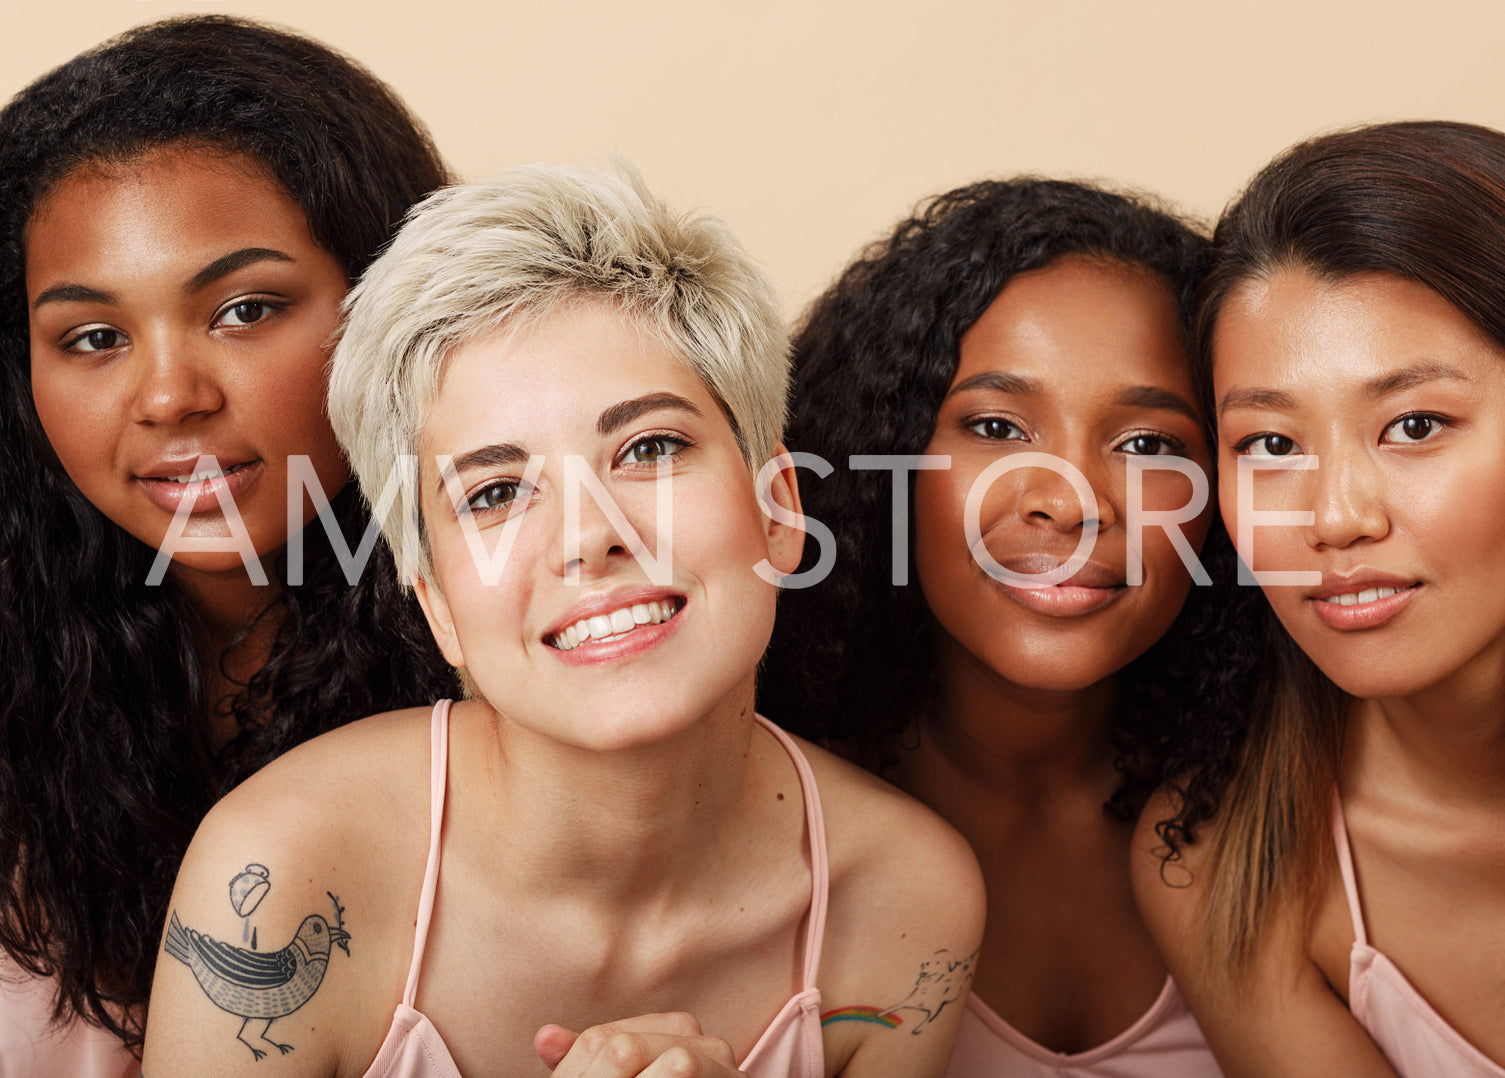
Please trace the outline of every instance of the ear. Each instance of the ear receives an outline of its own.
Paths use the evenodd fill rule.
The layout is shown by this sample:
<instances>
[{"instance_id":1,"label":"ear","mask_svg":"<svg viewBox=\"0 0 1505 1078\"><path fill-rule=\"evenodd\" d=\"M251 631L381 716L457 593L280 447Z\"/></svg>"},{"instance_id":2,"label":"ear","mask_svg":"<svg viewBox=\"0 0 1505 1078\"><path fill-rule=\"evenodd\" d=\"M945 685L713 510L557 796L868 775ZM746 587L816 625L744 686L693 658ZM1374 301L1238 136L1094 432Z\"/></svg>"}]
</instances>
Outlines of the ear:
<instances>
[{"instance_id":1,"label":"ear","mask_svg":"<svg viewBox=\"0 0 1505 1078\"><path fill-rule=\"evenodd\" d=\"M765 497L763 491L759 490L759 500L767 518L765 524L769 563L781 574L792 574L799 569L806 533L795 467L786 447L780 442L775 447L775 457L769 465L775 468L770 476Z\"/></svg>"},{"instance_id":2,"label":"ear","mask_svg":"<svg viewBox=\"0 0 1505 1078\"><path fill-rule=\"evenodd\" d=\"M446 660L456 669L463 669L466 664L454 627L451 611L441 590L423 577L415 574L413 580L414 593L425 616L435 640Z\"/></svg>"}]
</instances>

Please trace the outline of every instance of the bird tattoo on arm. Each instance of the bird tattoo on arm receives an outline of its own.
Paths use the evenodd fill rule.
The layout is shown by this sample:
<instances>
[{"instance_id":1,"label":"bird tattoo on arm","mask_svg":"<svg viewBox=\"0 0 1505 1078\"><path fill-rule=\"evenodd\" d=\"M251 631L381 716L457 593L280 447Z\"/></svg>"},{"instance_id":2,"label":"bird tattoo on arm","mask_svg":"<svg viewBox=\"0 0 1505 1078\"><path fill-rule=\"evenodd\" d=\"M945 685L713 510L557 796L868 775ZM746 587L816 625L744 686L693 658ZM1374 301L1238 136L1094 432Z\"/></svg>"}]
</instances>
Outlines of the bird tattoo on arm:
<instances>
[{"instance_id":1,"label":"bird tattoo on arm","mask_svg":"<svg viewBox=\"0 0 1505 1078\"><path fill-rule=\"evenodd\" d=\"M334 945L349 955L349 933L344 929L343 911L337 896L326 892L334 904L336 921L332 928L323 915L311 914L304 919L288 945L276 952L259 952L226 944L183 925L173 910L163 949L190 969L205 994L218 1008L244 1019L236 1038L249 1048L257 1062L267 1054L244 1037L247 1026L254 1020L266 1021L259 1040L286 1054L295 1046L272 1041L268 1035L272 1022L297 1010L313 996L323 981Z\"/></svg>"}]
</instances>

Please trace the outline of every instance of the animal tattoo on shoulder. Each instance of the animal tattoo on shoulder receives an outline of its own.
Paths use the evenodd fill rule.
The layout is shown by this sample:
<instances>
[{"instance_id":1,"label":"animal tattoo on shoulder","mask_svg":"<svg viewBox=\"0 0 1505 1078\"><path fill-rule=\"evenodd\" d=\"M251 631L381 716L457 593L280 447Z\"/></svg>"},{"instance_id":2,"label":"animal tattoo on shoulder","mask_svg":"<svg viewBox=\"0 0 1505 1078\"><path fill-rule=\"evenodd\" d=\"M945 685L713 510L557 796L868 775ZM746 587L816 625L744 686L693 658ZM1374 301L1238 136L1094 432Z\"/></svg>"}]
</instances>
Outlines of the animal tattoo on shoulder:
<instances>
[{"instance_id":1,"label":"animal tattoo on shoulder","mask_svg":"<svg viewBox=\"0 0 1505 1078\"><path fill-rule=\"evenodd\" d=\"M344 929L343 908L335 894L326 892L335 907L333 925L319 912L305 917L289 943L278 951L257 951L255 935L250 949L223 942L183 925L173 909L164 944L165 951L190 969L202 990L217 1007L244 1020L235 1037L248 1047L256 1062L268 1053L245 1038L246 1028L254 1021L265 1021L258 1040L286 1055L295 1046L274 1041L268 1035L273 1022L301 1008L316 993L325 976L334 946L349 956L350 934ZM231 901L238 914L249 918L246 900L248 874L257 893L252 909L270 886L268 869L253 864L231 882Z\"/></svg>"},{"instance_id":2,"label":"animal tattoo on shoulder","mask_svg":"<svg viewBox=\"0 0 1505 1078\"><path fill-rule=\"evenodd\" d=\"M903 1000L887 1008L863 1006L842 1008L824 1013L821 1017L822 1026L847 1021L867 1022L895 1029L904 1023L902 1012L909 1011L914 1024L910 1032L918 1036L949 1004L963 1000L969 989L978 952L974 951L964 958L957 958L948 950L942 949L922 964L914 986Z\"/></svg>"}]
</instances>

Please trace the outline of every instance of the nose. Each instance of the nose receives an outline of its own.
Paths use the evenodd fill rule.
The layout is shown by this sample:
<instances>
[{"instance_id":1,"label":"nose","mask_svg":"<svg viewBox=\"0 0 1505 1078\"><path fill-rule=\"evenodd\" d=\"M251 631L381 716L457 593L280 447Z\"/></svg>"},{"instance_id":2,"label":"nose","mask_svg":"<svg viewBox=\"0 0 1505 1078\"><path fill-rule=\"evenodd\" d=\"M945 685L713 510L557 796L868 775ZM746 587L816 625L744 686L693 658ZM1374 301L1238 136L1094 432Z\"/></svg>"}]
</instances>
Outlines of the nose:
<instances>
[{"instance_id":1,"label":"nose","mask_svg":"<svg viewBox=\"0 0 1505 1078\"><path fill-rule=\"evenodd\" d=\"M1317 466L1307 473L1314 519L1308 530L1308 543L1314 549L1342 549L1359 542L1379 540L1389 533L1389 518L1382 500L1383 478L1376 463L1366 453L1331 451L1318 457Z\"/></svg>"},{"instance_id":2,"label":"nose","mask_svg":"<svg viewBox=\"0 0 1505 1078\"><path fill-rule=\"evenodd\" d=\"M1111 527L1117 518L1117 511L1105 492L1111 488L1106 477L1065 458L1056 457L1043 460L1038 464L1019 469L1021 487L1017 507L1019 517L1031 525L1066 532L1077 532L1090 521L1095 521L1099 532ZM1070 477L1072 468L1086 479L1092 497L1085 502Z\"/></svg>"},{"instance_id":3,"label":"nose","mask_svg":"<svg viewBox=\"0 0 1505 1078\"><path fill-rule=\"evenodd\" d=\"M561 518L551 559L553 570L571 584L609 574L623 561L644 550L643 544L652 540L652 535L644 536L585 461L572 457L566 459L563 478L564 496L558 500Z\"/></svg>"},{"instance_id":4,"label":"nose","mask_svg":"<svg viewBox=\"0 0 1505 1078\"><path fill-rule=\"evenodd\" d=\"M178 337L163 336L158 338L137 339L131 354L135 378L129 416L134 422L150 425L168 425L180 423L197 416L209 415L221 409L225 402L223 389L207 357L190 342Z\"/></svg>"}]
</instances>

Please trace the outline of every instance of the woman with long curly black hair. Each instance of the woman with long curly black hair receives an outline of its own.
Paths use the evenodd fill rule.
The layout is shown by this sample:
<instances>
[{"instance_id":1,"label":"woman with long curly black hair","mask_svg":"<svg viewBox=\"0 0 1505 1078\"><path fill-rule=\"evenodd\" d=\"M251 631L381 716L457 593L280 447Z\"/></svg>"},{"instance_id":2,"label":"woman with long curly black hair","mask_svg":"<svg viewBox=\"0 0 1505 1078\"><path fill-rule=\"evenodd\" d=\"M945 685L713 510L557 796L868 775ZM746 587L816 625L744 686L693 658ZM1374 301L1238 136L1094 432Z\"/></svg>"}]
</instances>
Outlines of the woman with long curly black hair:
<instances>
[{"instance_id":1,"label":"woman with long curly black hair","mask_svg":"<svg viewBox=\"0 0 1505 1078\"><path fill-rule=\"evenodd\" d=\"M137 1050L167 901L182 854L204 812L243 777L294 744L356 717L445 695L452 682L413 605L401 592L385 546L359 548L369 523L322 408L327 346L344 293L383 246L410 205L448 179L429 137L382 82L324 45L262 25L216 16L144 25L77 57L24 89L0 114L0 643L7 667L0 713L0 944L31 981L0 997L8 1065L18 1067L92 1023ZM62 1032L43 1033L44 998Z\"/></svg>"},{"instance_id":2,"label":"woman with long curly black hair","mask_svg":"<svg viewBox=\"0 0 1505 1078\"><path fill-rule=\"evenodd\" d=\"M1216 1066L1136 914L1129 892L1128 859L1133 821L1148 794L1195 756L1199 715L1238 697L1222 657L1240 646L1231 548L1206 505L1209 423L1193 389L1188 341L1193 299L1206 259L1206 241L1175 218L1133 198L1069 182L1023 179L980 183L939 196L862 255L814 305L797 337L791 449L823 456L834 471L804 485L806 513L835 534L829 578L785 592L761 700L764 711L852 755L933 807L972 840L989 884L989 926L952 1074L1215 1075ZM1213 586L1191 588L1194 547ZM1205 774L1187 796L1206 799Z\"/></svg>"}]
</instances>

